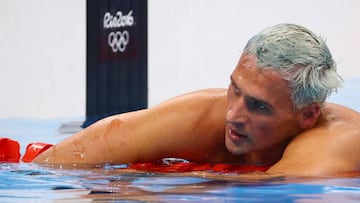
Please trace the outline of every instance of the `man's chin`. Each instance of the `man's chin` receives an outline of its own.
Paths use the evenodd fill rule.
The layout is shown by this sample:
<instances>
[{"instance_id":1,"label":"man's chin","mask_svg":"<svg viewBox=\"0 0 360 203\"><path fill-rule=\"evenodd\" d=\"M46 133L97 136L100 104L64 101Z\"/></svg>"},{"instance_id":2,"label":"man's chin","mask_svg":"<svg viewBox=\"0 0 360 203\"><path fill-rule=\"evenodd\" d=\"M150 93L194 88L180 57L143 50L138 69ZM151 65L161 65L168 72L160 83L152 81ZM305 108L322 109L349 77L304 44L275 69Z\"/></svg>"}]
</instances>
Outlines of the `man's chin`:
<instances>
[{"instance_id":1,"label":"man's chin","mask_svg":"<svg viewBox=\"0 0 360 203\"><path fill-rule=\"evenodd\" d=\"M233 154L236 155L240 155L246 153L247 153L246 149L243 147L236 145L231 141L229 140L225 140L225 145L228 151Z\"/></svg>"}]
</instances>

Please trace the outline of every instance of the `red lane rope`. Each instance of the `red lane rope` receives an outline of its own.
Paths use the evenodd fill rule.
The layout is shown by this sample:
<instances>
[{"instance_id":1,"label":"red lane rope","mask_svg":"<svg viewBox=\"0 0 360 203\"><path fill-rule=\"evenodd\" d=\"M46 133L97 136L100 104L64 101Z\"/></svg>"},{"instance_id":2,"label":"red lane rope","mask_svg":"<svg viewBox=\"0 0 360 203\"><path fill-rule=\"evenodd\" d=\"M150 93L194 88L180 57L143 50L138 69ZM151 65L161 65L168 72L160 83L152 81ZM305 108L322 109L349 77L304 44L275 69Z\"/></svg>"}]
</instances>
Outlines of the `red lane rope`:
<instances>
[{"instance_id":1,"label":"red lane rope","mask_svg":"<svg viewBox=\"0 0 360 203\"><path fill-rule=\"evenodd\" d=\"M31 162L40 154L45 151L52 146L54 145L40 142L34 142L36 143L31 143L27 145L26 151L24 156L23 156L21 160L24 162Z\"/></svg>"},{"instance_id":2,"label":"red lane rope","mask_svg":"<svg viewBox=\"0 0 360 203\"><path fill-rule=\"evenodd\" d=\"M0 138L0 162L13 162L17 163L20 162L20 156L21 158L20 149L20 145L18 141L13 140L9 138ZM31 143L27 145L26 151L24 156L21 159L21 161L26 162L32 162L34 158L35 158L41 153L45 151L53 145L45 143L39 142L34 142L36 143Z\"/></svg>"},{"instance_id":3,"label":"red lane rope","mask_svg":"<svg viewBox=\"0 0 360 203\"><path fill-rule=\"evenodd\" d=\"M163 160L152 162L129 164L128 168L133 169L145 171L160 172L165 172L169 173L174 172L180 172L203 171L211 171L225 173L229 173L233 172L238 173L244 173L256 171L262 171L264 172L270 168L270 166L261 166L249 165L227 164L219 164L201 163L187 162L186 160L178 161L180 159L173 159L177 161L171 162Z\"/></svg>"},{"instance_id":4,"label":"red lane rope","mask_svg":"<svg viewBox=\"0 0 360 203\"><path fill-rule=\"evenodd\" d=\"M232 164L221 164L199 163L189 162L185 160L181 159L173 158L165 158L154 162L150 162L129 164L128 168L133 169L144 171L161 172L165 172L169 173L174 172L180 172L203 171L210 171L226 173L236 172L237 173L243 173L257 171L264 171L268 170L269 166L240 165ZM20 162L20 145L17 141L6 138L0 138L0 162ZM38 142L27 144L25 155L21 159L21 161L26 162L31 162L40 154L45 151L54 145L40 142Z\"/></svg>"},{"instance_id":5,"label":"red lane rope","mask_svg":"<svg viewBox=\"0 0 360 203\"><path fill-rule=\"evenodd\" d=\"M20 146L19 142L16 141L8 138L0 138L0 162L19 162L20 158Z\"/></svg>"}]
</instances>

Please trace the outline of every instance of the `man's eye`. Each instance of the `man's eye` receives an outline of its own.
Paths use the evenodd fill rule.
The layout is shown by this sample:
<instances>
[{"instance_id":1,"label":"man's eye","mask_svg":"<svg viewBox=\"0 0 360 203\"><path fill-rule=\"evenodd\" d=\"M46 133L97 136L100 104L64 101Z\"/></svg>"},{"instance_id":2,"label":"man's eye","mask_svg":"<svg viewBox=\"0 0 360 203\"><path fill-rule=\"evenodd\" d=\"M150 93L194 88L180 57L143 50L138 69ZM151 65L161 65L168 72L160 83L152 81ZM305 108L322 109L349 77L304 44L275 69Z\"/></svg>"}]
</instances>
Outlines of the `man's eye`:
<instances>
[{"instance_id":1,"label":"man's eye","mask_svg":"<svg viewBox=\"0 0 360 203\"><path fill-rule=\"evenodd\" d=\"M265 105L260 102L254 102L254 107L258 109L264 111L269 109L265 106Z\"/></svg>"},{"instance_id":2,"label":"man's eye","mask_svg":"<svg viewBox=\"0 0 360 203\"><path fill-rule=\"evenodd\" d=\"M265 104L262 102L252 99L248 99L246 102L246 104L249 110L255 112L257 112L263 114L270 115L272 112L270 108Z\"/></svg>"}]
</instances>

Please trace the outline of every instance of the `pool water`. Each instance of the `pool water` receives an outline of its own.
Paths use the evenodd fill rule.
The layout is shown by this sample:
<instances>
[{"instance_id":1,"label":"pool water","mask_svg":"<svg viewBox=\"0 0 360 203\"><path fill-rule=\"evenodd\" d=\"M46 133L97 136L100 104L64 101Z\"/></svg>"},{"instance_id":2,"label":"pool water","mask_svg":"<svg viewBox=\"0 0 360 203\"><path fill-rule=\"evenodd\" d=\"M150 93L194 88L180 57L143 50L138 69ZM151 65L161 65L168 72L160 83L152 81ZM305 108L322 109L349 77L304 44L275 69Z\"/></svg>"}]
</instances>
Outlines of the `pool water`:
<instances>
[{"instance_id":1,"label":"pool water","mask_svg":"<svg viewBox=\"0 0 360 203\"><path fill-rule=\"evenodd\" d=\"M156 202L360 202L360 177L344 178L300 178L253 182L246 182L175 176L157 173L121 173L122 165L108 166L96 169L62 169L46 168L32 164L5 164L0 164L0 202L26 202L30 201L47 202L56 200L82 202L121 202L125 201Z\"/></svg>"},{"instance_id":2,"label":"pool water","mask_svg":"<svg viewBox=\"0 0 360 203\"><path fill-rule=\"evenodd\" d=\"M350 202L360 202L360 173L347 177L317 178L287 178L253 182L192 177L172 174L134 171L130 172L124 170L125 165L111 165L88 169L78 169L51 168L34 164L24 163L0 163L0 202L114 202L339 202L343 203ZM33 142L57 143L80 129L79 127L83 118L73 119L55 119L51 120L25 119L0 119L0 137L8 137L21 142L21 151L23 155L27 144ZM360 87L360 80L350 80L350 88L345 85L346 89L329 99L347 105L360 111L360 94L353 94L356 87ZM229 174L221 174L225 177Z\"/></svg>"}]
</instances>

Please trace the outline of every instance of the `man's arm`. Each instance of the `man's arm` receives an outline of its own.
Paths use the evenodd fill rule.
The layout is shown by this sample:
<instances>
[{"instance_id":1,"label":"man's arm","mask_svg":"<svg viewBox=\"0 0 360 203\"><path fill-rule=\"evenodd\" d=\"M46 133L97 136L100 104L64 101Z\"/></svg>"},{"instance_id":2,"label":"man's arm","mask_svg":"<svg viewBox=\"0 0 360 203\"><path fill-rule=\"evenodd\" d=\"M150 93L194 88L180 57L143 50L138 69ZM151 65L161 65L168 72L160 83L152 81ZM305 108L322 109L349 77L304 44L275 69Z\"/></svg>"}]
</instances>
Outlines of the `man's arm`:
<instances>
[{"instance_id":1,"label":"man's arm","mask_svg":"<svg viewBox=\"0 0 360 203\"><path fill-rule=\"evenodd\" d=\"M226 101L226 89L211 89L196 92L177 97L152 108L118 115L109 117L99 121L78 133L57 144L37 157L33 162L40 163L70 165L76 164L78 166L82 164L89 165L111 163L124 163L150 161L165 157L179 157L196 161L216 161L216 158L226 151L223 141L225 123Z\"/></svg>"}]
</instances>

